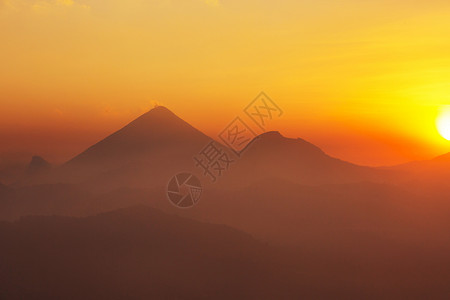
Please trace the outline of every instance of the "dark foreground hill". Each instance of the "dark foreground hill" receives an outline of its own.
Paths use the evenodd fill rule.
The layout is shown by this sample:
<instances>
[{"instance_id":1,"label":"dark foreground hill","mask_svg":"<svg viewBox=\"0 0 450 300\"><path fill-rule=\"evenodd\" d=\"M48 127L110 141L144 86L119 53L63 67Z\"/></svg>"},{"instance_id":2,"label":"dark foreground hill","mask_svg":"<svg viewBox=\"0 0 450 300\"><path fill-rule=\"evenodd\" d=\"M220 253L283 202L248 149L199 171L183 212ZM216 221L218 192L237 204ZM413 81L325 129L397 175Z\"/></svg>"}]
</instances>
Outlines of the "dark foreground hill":
<instances>
[{"instance_id":1,"label":"dark foreground hill","mask_svg":"<svg viewBox=\"0 0 450 300\"><path fill-rule=\"evenodd\" d=\"M445 245L440 249L424 244L400 244L394 240L384 244L384 248L377 248L362 255L358 252L359 246L350 246L344 251L325 247L314 249L306 245L290 249L276 249L255 240L249 235L222 225L212 225L167 214L143 206L139 206L94 216L82 218L60 217L26 217L15 223L0 223L0 237L2 244L0 251L0 299L7 299L334 299L448 299L450 290L447 283L450 278L448 249ZM378 237L367 236L361 239L362 249L367 245L367 241Z\"/></svg>"},{"instance_id":2,"label":"dark foreground hill","mask_svg":"<svg viewBox=\"0 0 450 300\"><path fill-rule=\"evenodd\" d=\"M268 299L276 299L278 295L288 297L303 284L296 285L294 273L278 262L272 250L243 233L225 226L206 224L165 214L152 209L140 206L86 218L48 217L26 217L18 222L0 224L0 237L2 244L0 251L0 299Z\"/></svg>"}]
</instances>

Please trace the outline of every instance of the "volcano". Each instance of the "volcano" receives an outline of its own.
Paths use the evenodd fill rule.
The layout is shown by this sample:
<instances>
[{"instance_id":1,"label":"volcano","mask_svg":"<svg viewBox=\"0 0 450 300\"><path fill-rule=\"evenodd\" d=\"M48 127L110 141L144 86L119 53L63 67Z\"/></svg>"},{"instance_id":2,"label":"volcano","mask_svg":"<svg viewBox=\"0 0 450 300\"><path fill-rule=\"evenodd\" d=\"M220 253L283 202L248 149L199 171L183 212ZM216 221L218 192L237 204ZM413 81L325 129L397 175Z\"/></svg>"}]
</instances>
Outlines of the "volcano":
<instances>
[{"instance_id":1,"label":"volcano","mask_svg":"<svg viewBox=\"0 0 450 300\"><path fill-rule=\"evenodd\" d=\"M187 123L165 107L158 106L139 117L124 127L92 146L63 165L59 169L58 180L65 182L82 182L96 185L129 186L151 186L165 184L170 177L181 171L190 169L193 165L193 156L212 140L207 136Z\"/></svg>"}]
</instances>

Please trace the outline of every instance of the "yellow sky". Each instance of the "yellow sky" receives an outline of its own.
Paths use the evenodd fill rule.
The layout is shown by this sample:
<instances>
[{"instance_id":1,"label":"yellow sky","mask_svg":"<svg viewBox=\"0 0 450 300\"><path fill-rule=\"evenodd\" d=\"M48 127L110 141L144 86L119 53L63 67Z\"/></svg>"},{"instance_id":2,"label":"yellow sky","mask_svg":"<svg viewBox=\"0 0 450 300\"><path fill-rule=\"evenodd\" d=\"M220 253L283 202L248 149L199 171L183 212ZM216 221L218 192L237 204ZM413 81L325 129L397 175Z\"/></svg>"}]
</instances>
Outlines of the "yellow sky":
<instances>
[{"instance_id":1,"label":"yellow sky","mask_svg":"<svg viewBox=\"0 0 450 300\"><path fill-rule=\"evenodd\" d=\"M440 137L434 126L439 107L450 104L450 3L446 1L391 0L371 1L341 0L278 1L210 0L110 0L0 0L0 137L2 141L0 153L17 151L46 156L57 161L62 161L115 130L157 103L163 104L206 133L214 136L263 89L285 110L284 116L270 127L292 137L303 137L320 146L328 153L353 162L375 165L394 164L414 159L427 158L450 151L450 143Z\"/></svg>"}]
</instances>

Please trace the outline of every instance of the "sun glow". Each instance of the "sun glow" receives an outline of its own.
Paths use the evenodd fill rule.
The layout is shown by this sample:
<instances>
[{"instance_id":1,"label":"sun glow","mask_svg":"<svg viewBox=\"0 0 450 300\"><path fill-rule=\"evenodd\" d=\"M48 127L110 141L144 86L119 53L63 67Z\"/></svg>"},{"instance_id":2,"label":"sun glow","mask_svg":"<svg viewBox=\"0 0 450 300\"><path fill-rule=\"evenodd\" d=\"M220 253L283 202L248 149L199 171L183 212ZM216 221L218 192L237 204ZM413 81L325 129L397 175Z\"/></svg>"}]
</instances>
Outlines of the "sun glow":
<instances>
[{"instance_id":1,"label":"sun glow","mask_svg":"<svg viewBox=\"0 0 450 300\"><path fill-rule=\"evenodd\" d=\"M450 106L444 106L446 107L442 108L441 112L436 121L438 130L439 132L445 139L450 140Z\"/></svg>"}]
</instances>

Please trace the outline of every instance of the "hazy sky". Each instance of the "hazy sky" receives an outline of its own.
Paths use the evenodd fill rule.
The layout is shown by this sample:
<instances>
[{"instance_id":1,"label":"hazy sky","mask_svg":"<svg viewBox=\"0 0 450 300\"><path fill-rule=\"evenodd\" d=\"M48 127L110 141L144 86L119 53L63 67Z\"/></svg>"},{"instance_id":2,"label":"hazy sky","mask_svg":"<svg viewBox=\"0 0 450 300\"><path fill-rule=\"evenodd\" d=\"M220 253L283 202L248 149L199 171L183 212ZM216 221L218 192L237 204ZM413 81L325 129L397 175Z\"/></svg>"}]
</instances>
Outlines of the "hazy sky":
<instances>
[{"instance_id":1,"label":"hazy sky","mask_svg":"<svg viewBox=\"0 0 450 300\"><path fill-rule=\"evenodd\" d=\"M450 144L436 132L435 120L441 106L450 103L450 1L386 0L375 1L347 0L270 1L244 0L79 0L0 0L0 155L6 153L39 154L56 162L61 162L124 125L157 103L164 105L207 134L214 136L230 121L263 89L286 112L280 120L271 124L271 129L280 131L287 136L305 138L321 147L328 153L353 162L374 165L392 164L439 155L450 151Z\"/></svg>"}]
</instances>

